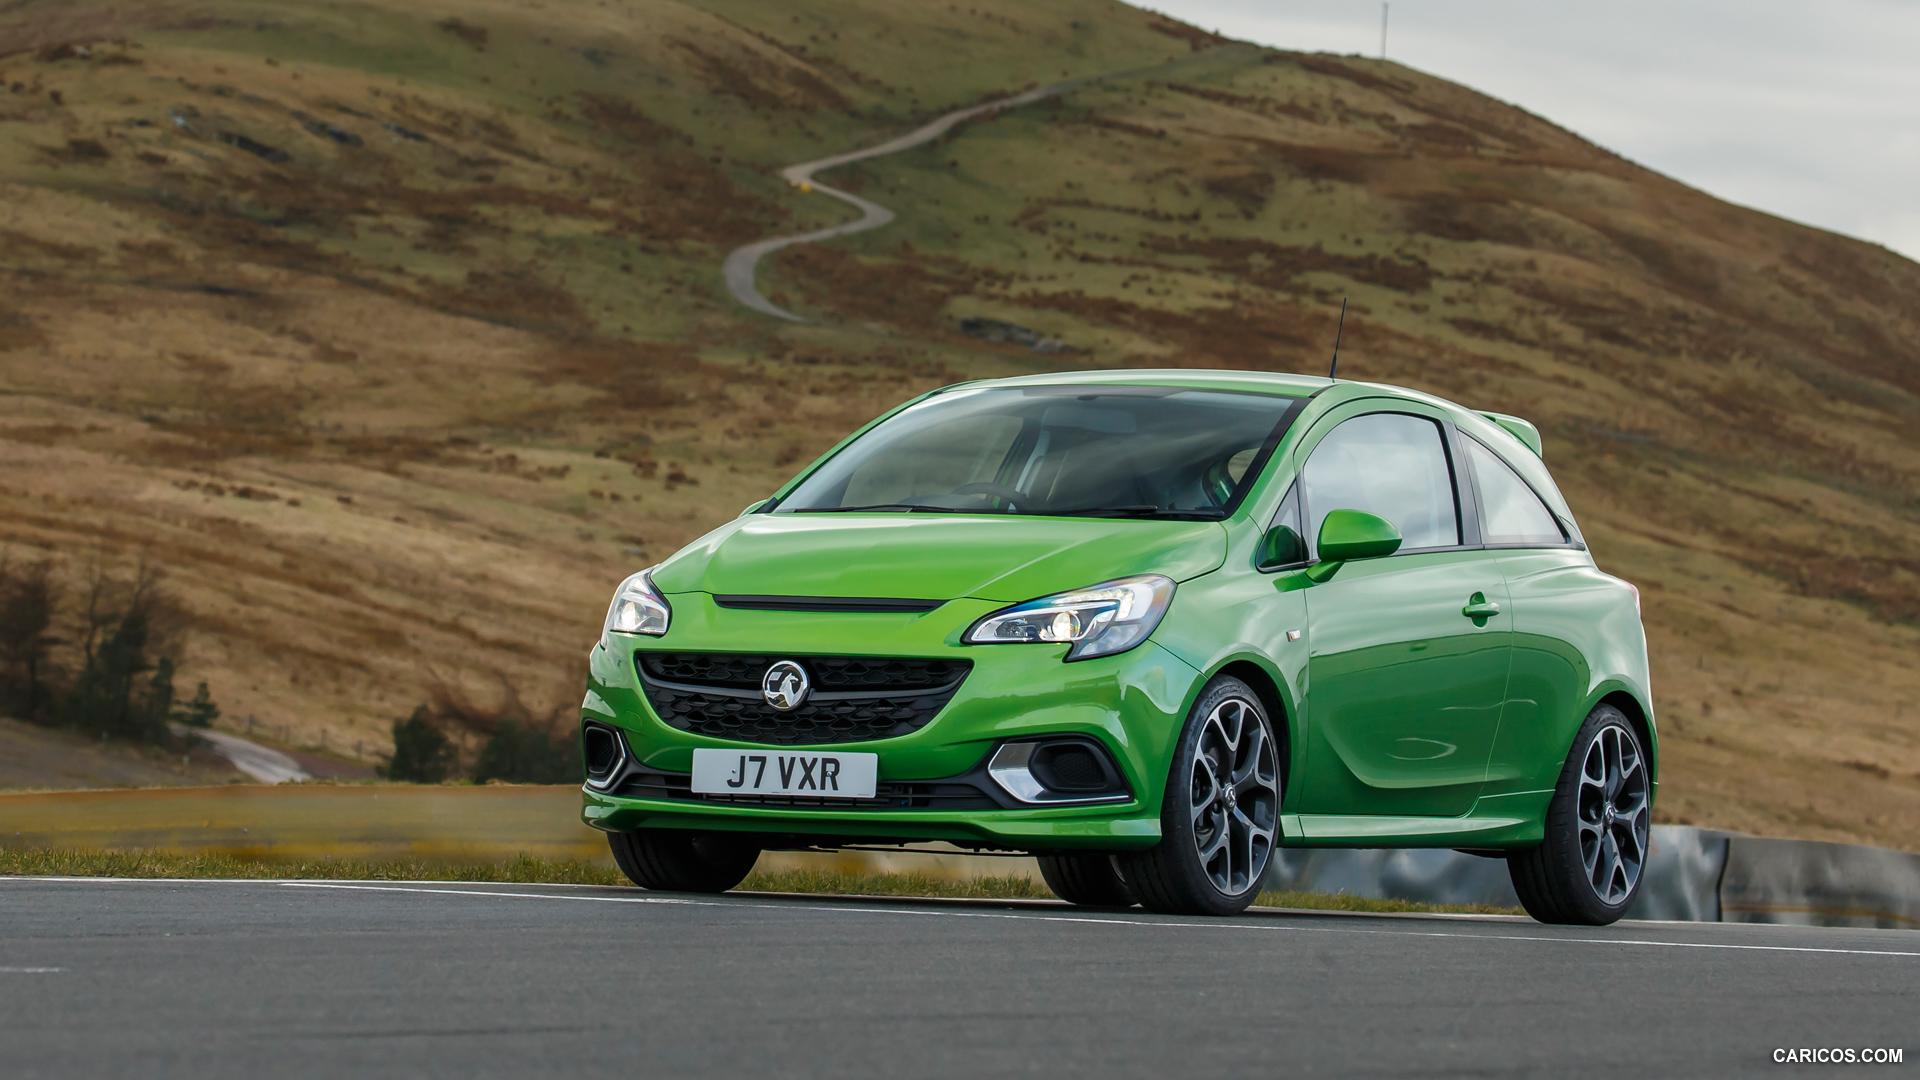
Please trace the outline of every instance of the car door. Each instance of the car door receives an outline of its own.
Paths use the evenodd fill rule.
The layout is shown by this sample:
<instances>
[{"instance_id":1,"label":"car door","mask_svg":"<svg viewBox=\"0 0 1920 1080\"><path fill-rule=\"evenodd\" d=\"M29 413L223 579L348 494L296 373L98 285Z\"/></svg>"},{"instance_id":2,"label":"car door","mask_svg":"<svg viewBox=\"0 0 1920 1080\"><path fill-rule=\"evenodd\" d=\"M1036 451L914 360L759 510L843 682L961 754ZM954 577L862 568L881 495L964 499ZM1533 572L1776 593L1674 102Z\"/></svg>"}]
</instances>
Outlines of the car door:
<instances>
[{"instance_id":1,"label":"car door","mask_svg":"<svg viewBox=\"0 0 1920 1080\"><path fill-rule=\"evenodd\" d=\"M1479 549L1477 520L1445 416L1412 403L1362 403L1331 414L1312 437L1298 480L1309 559L1322 521L1333 509L1358 509L1387 519L1402 533L1402 548L1389 557L1351 561L1305 590L1308 629L1307 690L1308 771L1298 809L1310 815L1458 816L1471 810L1484 782L1507 688L1512 631L1505 581L1494 557Z\"/></svg>"},{"instance_id":2,"label":"car door","mask_svg":"<svg viewBox=\"0 0 1920 1080\"><path fill-rule=\"evenodd\" d=\"M1483 799L1552 787L1566 751L1586 712L1586 698L1593 681L1592 662L1580 644L1601 640L1639 640L1631 629L1597 634L1613 620L1637 619L1637 609L1621 606L1621 584L1595 568L1570 523L1558 517L1536 489L1503 456L1464 431L1457 441L1472 477L1483 545L1495 556L1507 585L1514 627L1508 698L1490 762Z\"/></svg>"}]
</instances>

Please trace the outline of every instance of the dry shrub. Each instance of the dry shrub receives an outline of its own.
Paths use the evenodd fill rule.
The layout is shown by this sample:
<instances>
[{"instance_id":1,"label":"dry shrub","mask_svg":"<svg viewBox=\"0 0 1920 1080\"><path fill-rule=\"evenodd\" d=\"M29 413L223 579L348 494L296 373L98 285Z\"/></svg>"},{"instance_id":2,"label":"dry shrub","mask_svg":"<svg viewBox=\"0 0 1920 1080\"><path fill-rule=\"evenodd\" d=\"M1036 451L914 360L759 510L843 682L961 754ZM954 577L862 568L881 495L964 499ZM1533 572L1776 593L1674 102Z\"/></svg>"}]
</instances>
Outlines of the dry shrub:
<instances>
[{"instance_id":1,"label":"dry shrub","mask_svg":"<svg viewBox=\"0 0 1920 1080\"><path fill-rule=\"evenodd\" d=\"M832 309L845 318L899 325L924 326L936 319L951 297L970 293L975 272L961 263L925 258L884 259L859 256L829 245L804 245L782 253L783 277L798 284L809 305Z\"/></svg>"},{"instance_id":2,"label":"dry shrub","mask_svg":"<svg viewBox=\"0 0 1920 1080\"><path fill-rule=\"evenodd\" d=\"M0 353L16 350L44 347L48 344L48 338L31 317L24 313L0 307Z\"/></svg>"},{"instance_id":3,"label":"dry shrub","mask_svg":"<svg viewBox=\"0 0 1920 1080\"><path fill-rule=\"evenodd\" d=\"M1353 281L1377 285L1409 294L1429 290L1436 276L1431 266L1416 256L1387 257L1370 253L1362 255L1331 252L1318 243L1308 247L1282 245L1254 238L1211 237L1202 239L1184 237L1156 241L1154 249L1161 253L1205 258L1216 267L1258 287L1284 292L1303 292L1298 280L1302 275L1316 272L1336 274Z\"/></svg>"},{"instance_id":4,"label":"dry shrub","mask_svg":"<svg viewBox=\"0 0 1920 1080\"><path fill-rule=\"evenodd\" d=\"M565 338L579 337L591 331L591 316L572 293L548 283L531 272L521 269L469 270L461 287L440 293L446 306L485 321Z\"/></svg>"},{"instance_id":5,"label":"dry shrub","mask_svg":"<svg viewBox=\"0 0 1920 1080\"><path fill-rule=\"evenodd\" d=\"M1543 246L1528 227L1525 211L1494 198L1462 198L1459 193L1430 193L1408 199L1403 214L1404 225L1410 232L1457 242L1487 242L1527 248Z\"/></svg>"},{"instance_id":6,"label":"dry shrub","mask_svg":"<svg viewBox=\"0 0 1920 1080\"><path fill-rule=\"evenodd\" d=\"M1291 54L1289 58L1298 66L1313 73L1339 79L1364 88L1394 95L1413 92L1414 84L1403 80L1376 74L1366 69L1365 63L1345 60L1331 56L1311 54Z\"/></svg>"},{"instance_id":7,"label":"dry shrub","mask_svg":"<svg viewBox=\"0 0 1920 1080\"><path fill-rule=\"evenodd\" d=\"M1156 33L1185 42L1191 51L1196 52L1227 44L1229 39L1188 24L1169 19L1156 13L1149 13L1148 28Z\"/></svg>"},{"instance_id":8,"label":"dry shrub","mask_svg":"<svg viewBox=\"0 0 1920 1080\"><path fill-rule=\"evenodd\" d=\"M742 51L731 56L724 56L693 42L682 39L669 42L672 48L686 56L713 90L739 99L755 109L777 110L794 107L818 109L845 109L850 105L840 91L801 64L784 60L777 62L756 54Z\"/></svg>"},{"instance_id":9,"label":"dry shrub","mask_svg":"<svg viewBox=\"0 0 1920 1080\"><path fill-rule=\"evenodd\" d=\"M458 39L467 45L477 50L485 50L489 40L489 32L486 28L466 22L456 17L449 17L435 24L438 29Z\"/></svg>"}]
</instances>

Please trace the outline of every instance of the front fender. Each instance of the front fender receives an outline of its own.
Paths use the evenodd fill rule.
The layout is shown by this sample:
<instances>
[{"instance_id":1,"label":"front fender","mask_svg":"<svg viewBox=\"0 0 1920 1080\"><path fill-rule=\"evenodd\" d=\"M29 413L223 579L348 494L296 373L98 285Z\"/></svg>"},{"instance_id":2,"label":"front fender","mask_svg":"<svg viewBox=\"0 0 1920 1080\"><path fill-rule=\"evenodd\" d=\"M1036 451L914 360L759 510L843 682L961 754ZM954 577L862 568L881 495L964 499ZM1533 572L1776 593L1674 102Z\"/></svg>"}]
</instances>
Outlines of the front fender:
<instances>
[{"instance_id":1,"label":"front fender","mask_svg":"<svg viewBox=\"0 0 1920 1080\"><path fill-rule=\"evenodd\" d=\"M1284 776L1288 781L1282 802L1290 802L1297 787L1290 780L1307 775L1306 640L1287 641L1287 631L1305 629L1306 609L1298 584L1299 571L1272 574L1210 574L1181 583L1172 608L1152 639L1199 672L1184 703L1188 713L1206 685L1220 673L1234 674L1271 696L1275 722L1288 749Z\"/></svg>"}]
</instances>

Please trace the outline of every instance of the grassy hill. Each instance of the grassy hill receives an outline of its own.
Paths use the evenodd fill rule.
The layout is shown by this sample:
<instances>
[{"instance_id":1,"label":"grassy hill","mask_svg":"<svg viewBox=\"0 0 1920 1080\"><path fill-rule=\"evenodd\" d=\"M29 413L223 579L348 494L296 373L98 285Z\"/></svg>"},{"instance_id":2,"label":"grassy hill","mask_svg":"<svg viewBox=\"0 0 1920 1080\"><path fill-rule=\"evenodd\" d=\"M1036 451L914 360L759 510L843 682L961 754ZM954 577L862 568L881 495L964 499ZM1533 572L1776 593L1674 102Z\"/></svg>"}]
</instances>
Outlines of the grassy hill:
<instances>
[{"instance_id":1,"label":"grassy hill","mask_svg":"<svg viewBox=\"0 0 1920 1080\"><path fill-rule=\"evenodd\" d=\"M1405 384L1534 419L1601 564L1643 586L1667 751L1663 819L1913 847L1920 813L1920 266L1880 249L1715 201L1514 107L1392 63L1253 48L1105 0L900 4L879 0L609 0L589 6L465 0L378 4L211 1L174 5L32 0L0 7L0 545L67 561L147 551L195 621L184 676L210 680L227 716L291 725L295 743L375 746L433 682L559 706L570 699L612 583L736 512L859 421L917 389L970 377L1051 368L1156 364L1319 370L1340 296L1352 296L1342 374ZM936 144L827 175L901 214L887 230L783 254L762 272L768 296L814 321L796 326L743 313L723 292L718 267L732 245L850 217L842 205L785 187L777 167L888 138L944 110L1060 79L1088 79L1062 98L965 126ZM969 337L970 316L1014 322L1065 342L1065 354Z\"/></svg>"}]
</instances>

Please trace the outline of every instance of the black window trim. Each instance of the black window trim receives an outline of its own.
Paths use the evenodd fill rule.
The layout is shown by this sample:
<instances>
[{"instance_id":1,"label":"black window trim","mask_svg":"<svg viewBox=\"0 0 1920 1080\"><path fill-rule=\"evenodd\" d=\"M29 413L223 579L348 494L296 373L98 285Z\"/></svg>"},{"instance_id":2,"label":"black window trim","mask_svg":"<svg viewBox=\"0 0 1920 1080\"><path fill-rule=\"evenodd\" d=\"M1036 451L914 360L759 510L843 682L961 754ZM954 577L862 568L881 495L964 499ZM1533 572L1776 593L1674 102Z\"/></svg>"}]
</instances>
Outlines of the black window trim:
<instances>
[{"instance_id":1,"label":"black window trim","mask_svg":"<svg viewBox=\"0 0 1920 1080\"><path fill-rule=\"evenodd\" d=\"M1573 532L1554 510L1552 506L1523 474L1505 461L1504 457L1483 441L1466 432L1455 430L1461 440L1470 440L1502 464L1536 500L1561 534L1560 542L1533 541L1492 543L1483 542L1478 546L1484 550L1587 550L1586 545L1573 537ZM1479 476L1463 441L1461 457L1465 462L1474 489L1476 508L1479 501ZM1476 533L1482 532L1476 515Z\"/></svg>"},{"instance_id":2,"label":"black window trim","mask_svg":"<svg viewBox=\"0 0 1920 1080\"><path fill-rule=\"evenodd\" d=\"M1457 534L1463 541L1452 545L1439 545L1416 548L1402 548L1386 558L1397 558L1402 556L1472 549L1479 545L1466 543L1468 518L1463 498L1462 470L1456 461L1457 453L1451 437L1453 425L1449 420L1406 409L1388 407L1361 412L1342 418L1328 430L1328 435L1349 421L1376 415L1402 415L1432 423L1440 429L1440 440L1447 462L1455 501ZM1303 539L1307 549L1308 561L1305 565L1318 563L1317 537L1309 526L1314 516L1303 484L1300 490L1301 521L1306 534ZM1307 459L1302 461L1294 479L1297 484L1313 456L1310 452ZM1474 539L1478 539L1477 516L1475 516ZM1314 450L1318 450L1320 444L1316 442Z\"/></svg>"},{"instance_id":3,"label":"black window trim","mask_svg":"<svg viewBox=\"0 0 1920 1080\"><path fill-rule=\"evenodd\" d=\"M1264 540L1265 535L1277 527L1281 516L1286 511L1289 501L1296 501L1297 505L1303 505L1303 500L1299 493L1300 478L1297 472L1287 483L1287 487L1268 522L1261 531L1260 541ZM1264 565L1260 563L1259 556L1262 543L1257 540L1254 553L1254 569L1261 573L1274 573L1305 568L1312 565L1312 558L1281 564ZM1302 515L1301 522L1302 529L1301 544L1303 549L1308 547L1305 537L1305 519Z\"/></svg>"},{"instance_id":4,"label":"black window trim","mask_svg":"<svg viewBox=\"0 0 1920 1080\"><path fill-rule=\"evenodd\" d=\"M1587 550L1583 542L1572 538L1572 531L1526 478L1516 470L1512 470L1546 510L1566 539L1561 543L1486 543L1482 527L1478 479L1463 439L1471 439L1504 463L1500 455L1480 440L1459 429L1451 419L1399 408L1387 407L1356 413L1338 420L1328 433L1350 420L1372 415L1395 414L1419 418L1439 425L1453 483L1461 539L1461 544L1402 549L1385 558L1459 551L1544 550ZM1287 489L1263 529L1262 536L1276 525L1289 497L1297 493L1305 545L1308 555L1306 561L1270 566L1258 566L1256 545L1256 571L1263 573L1277 573L1304 569L1318 562L1317 537L1305 533L1312 516L1301 480L1308 461L1302 461L1287 482Z\"/></svg>"}]
</instances>

